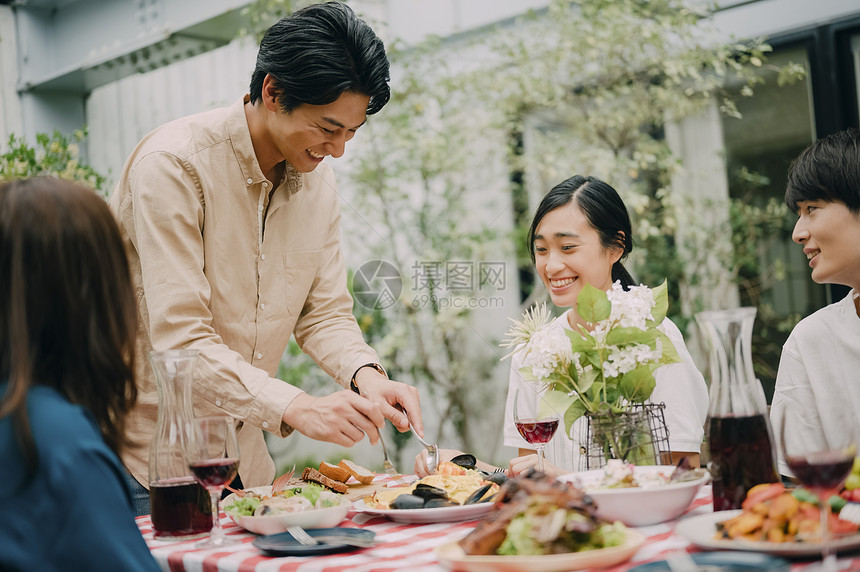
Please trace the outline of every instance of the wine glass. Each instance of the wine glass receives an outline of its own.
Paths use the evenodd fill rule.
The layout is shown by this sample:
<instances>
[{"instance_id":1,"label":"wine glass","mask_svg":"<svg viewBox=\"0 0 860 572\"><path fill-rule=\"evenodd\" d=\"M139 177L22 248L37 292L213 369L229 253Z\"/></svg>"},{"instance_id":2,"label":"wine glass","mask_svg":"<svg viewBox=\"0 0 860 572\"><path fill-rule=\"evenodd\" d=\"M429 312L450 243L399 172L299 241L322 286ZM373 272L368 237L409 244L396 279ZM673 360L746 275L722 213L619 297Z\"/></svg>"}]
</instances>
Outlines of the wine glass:
<instances>
[{"instance_id":1,"label":"wine glass","mask_svg":"<svg viewBox=\"0 0 860 572\"><path fill-rule=\"evenodd\" d=\"M544 415L538 410L541 398L537 392L530 392L530 397L533 401L530 406L521 400L522 396L518 388L514 394L513 409L513 416L516 427L520 435L529 443L536 446L538 458L538 471L544 472L544 448L546 443L550 441L559 426L559 419L557 414ZM519 410L529 411L521 416Z\"/></svg>"},{"instance_id":2,"label":"wine glass","mask_svg":"<svg viewBox=\"0 0 860 572\"><path fill-rule=\"evenodd\" d=\"M229 416L221 415L197 418L191 424L190 433L184 444L185 459L196 479L210 493L213 522L209 539L199 544L200 548L219 547L236 541L227 540L220 524L219 501L225 485L229 484L237 474L239 465L239 453L234 419Z\"/></svg>"},{"instance_id":3,"label":"wine glass","mask_svg":"<svg viewBox=\"0 0 860 572\"><path fill-rule=\"evenodd\" d=\"M779 418L779 428L780 442L786 463L796 479L818 497L820 506L821 549L822 561L818 564L805 568L809 570L832 571L838 570L836 557L831 548L831 533L829 523L831 511L829 499L841 489L851 471L857 450L855 442L840 448L815 448L790 438L789 426L791 422L784 415Z\"/></svg>"}]
</instances>

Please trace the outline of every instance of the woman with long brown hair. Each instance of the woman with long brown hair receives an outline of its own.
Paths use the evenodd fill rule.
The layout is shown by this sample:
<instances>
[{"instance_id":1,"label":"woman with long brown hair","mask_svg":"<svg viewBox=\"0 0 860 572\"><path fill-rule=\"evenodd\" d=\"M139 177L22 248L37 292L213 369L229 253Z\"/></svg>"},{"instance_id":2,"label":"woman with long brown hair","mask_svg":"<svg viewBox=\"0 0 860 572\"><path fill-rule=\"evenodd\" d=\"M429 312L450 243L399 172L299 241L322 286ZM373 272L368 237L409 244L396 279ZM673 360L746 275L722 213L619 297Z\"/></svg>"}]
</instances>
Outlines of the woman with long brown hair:
<instances>
[{"instance_id":1,"label":"woman with long brown hair","mask_svg":"<svg viewBox=\"0 0 860 572\"><path fill-rule=\"evenodd\" d=\"M0 519L0 570L159 570L134 522L130 495L118 454L125 445L124 419L137 397L132 368L136 327L136 305L127 261L117 226L104 200L89 189L72 182L46 176L0 184L0 459L4 480L0 500L6 518Z\"/></svg>"}]
</instances>

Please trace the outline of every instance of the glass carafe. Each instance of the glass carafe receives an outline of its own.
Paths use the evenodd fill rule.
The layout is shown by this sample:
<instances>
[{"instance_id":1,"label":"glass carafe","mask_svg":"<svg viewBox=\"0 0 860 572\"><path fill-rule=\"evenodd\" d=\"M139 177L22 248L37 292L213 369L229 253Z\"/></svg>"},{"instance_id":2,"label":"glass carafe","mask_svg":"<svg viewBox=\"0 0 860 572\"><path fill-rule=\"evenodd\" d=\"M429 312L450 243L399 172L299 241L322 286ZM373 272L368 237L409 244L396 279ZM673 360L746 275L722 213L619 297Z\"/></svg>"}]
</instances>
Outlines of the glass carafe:
<instances>
[{"instance_id":1,"label":"glass carafe","mask_svg":"<svg viewBox=\"0 0 860 572\"><path fill-rule=\"evenodd\" d=\"M185 539L203 535L212 529L211 505L208 493L195 479L184 457L182 443L190 428L193 417L191 398L191 374L198 352L193 350L150 351L149 358L156 377L158 393L158 412L156 429L151 442L149 454L149 487L151 506L151 515L154 537L161 539Z\"/></svg>"},{"instance_id":2,"label":"glass carafe","mask_svg":"<svg viewBox=\"0 0 860 572\"><path fill-rule=\"evenodd\" d=\"M748 490L758 484L779 481L772 433L768 419L766 399L760 382L754 375L751 352L752 331L756 313L755 307L744 307L728 310L698 312L696 319L708 342L710 371L709 410L706 425L706 431L710 453L709 469L713 480L713 502L715 511L740 508Z\"/></svg>"}]
</instances>

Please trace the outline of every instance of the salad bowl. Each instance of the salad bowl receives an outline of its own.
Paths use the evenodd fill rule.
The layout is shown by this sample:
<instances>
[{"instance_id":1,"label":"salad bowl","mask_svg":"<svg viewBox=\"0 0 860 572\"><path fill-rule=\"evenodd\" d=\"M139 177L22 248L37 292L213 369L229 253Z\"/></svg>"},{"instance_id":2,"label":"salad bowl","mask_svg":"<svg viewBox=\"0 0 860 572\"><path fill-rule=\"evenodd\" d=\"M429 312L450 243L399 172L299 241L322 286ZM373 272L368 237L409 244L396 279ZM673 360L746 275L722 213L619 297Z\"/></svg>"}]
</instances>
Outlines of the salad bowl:
<instances>
[{"instance_id":1,"label":"salad bowl","mask_svg":"<svg viewBox=\"0 0 860 572\"><path fill-rule=\"evenodd\" d=\"M221 502L225 513L238 525L246 530L257 534L266 535L278 534L286 532L289 526L297 525L307 529L328 528L335 527L344 520L350 507L350 502L345 497L341 499L341 505L323 508L314 508L297 512L262 516L245 515L230 507L241 499L234 492ZM271 496L271 485L244 489L265 496Z\"/></svg>"},{"instance_id":2,"label":"salad bowl","mask_svg":"<svg viewBox=\"0 0 860 572\"><path fill-rule=\"evenodd\" d=\"M596 503L598 516L609 521L620 521L629 526L643 526L656 524L672 520L680 516L689 508L701 487L710 480L710 475L704 470L696 474L698 478L677 482L667 482L675 467L667 465L659 466L633 466L633 477L641 486L610 488L605 487L605 471L600 469L568 474L559 477L560 480L574 483L585 491Z\"/></svg>"}]
</instances>

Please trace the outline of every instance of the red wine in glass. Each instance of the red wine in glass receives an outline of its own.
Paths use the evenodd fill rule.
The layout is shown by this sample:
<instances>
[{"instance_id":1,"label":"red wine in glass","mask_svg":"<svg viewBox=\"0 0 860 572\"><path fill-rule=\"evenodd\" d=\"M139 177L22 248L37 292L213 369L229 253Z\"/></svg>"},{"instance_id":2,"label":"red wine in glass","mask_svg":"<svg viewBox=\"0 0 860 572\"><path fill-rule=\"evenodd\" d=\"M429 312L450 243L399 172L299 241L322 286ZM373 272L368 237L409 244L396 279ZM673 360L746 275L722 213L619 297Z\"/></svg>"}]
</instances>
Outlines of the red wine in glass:
<instances>
[{"instance_id":1,"label":"red wine in glass","mask_svg":"<svg viewBox=\"0 0 860 572\"><path fill-rule=\"evenodd\" d=\"M513 413L515 425L519 433L528 443L536 446L538 459L537 470L544 472L544 445L550 441L558 427L559 419L557 415L539 418L525 416L521 417L518 411L522 409L532 409L526 404L519 401L524 396L531 400L535 400L534 403L539 409L541 397L537 392L522 393L518 390L514 394Z\"/></svg>"},{"instance_id":2,"label":"red wine in glass","mask_svg":"<svg viewBox=\"0 0 860 572\"><path fill-rule=\"evenodd\" d=\"M533 419L519 419L515 424L519 433L525 440L531 444L545 444L550 441L557 429L559 422L558 418L546 419L540 421Z\"/></svg>"},{"instance_id":3,"label":"red wine in glass","mask_svg":"<svg viewBox=\"0 0 860 572\"><path fill-rule=\"evenodd\" d=\"M818 564L807 567L808 570L834 571L839 569L831 545L831 534L829 522L831 511L829 498L841 488L851 471L857 450L856 444L852 443L842 448L816 448L796 439L791 440L792 421L783 413L779 418L779 430L780 442L786 463L793 474L801 483L817 495L819 500L822 561Z\"/></svg>"},{"instance_id":4,"label":"red wine in glass","mask_svg":"<svg viewBox=\"0 0 860 572\"><path fill-rule=\"evenodd\" d=\"M188 436L183 445L186 463L198 482L207 490L210 496L212 523L209 539L197 547L209 548L218 547L236 542L226 538L220 524L219 499L224 488L237 474L239 463L239 451L235 425L236 421L230 416L220 415L194 419Z\"/></svg>"},{"instance_id":5,"label":"red wine in glass","mask_svg":"<svg viewBox=\"0 0 860 572\"><path fill-rule=\"evenodd\" d=\"M785 461L797 479L810 489L828 492L838 491L849 475L855 458L852 454L839 451L824 451L819 453L814 453L804 457L787 457Z\"/></svg>"},{"instance_id":6,"label":"red wine in glass","mask_svg":"<svg viewBox=\"0 0 860 572\"><path fill-rule=\"evenodd\" d=\"M238 471L239 463L239 459L226 459L216 459L189 463L189 467L196 478L206 489L213 488L221 489L234 479Z\"/></svg>"}]
</instances>

